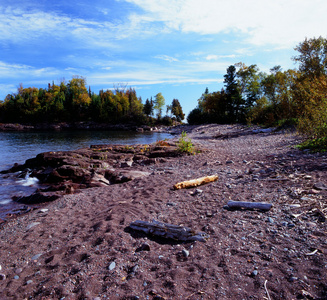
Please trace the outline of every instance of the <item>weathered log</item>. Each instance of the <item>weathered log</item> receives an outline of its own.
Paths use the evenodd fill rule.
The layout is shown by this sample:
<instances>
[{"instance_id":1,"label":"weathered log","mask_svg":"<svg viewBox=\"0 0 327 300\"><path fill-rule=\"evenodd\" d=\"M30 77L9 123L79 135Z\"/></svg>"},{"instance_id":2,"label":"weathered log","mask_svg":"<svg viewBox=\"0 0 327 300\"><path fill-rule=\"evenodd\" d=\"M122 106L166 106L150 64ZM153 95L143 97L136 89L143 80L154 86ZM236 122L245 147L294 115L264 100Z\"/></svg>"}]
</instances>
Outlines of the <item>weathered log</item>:
<instances>
[{"instance_id":1,"label":"weathered log","mask_svg":"<svg viewBox=\"0 0 327 300\"><path fill-rule=\"evenodd\" d=\"M218 175L214 175L210 176L202 177L200 178L191 180L178 183L173 186L173 187L175 190L185 188L195 187L201 185L211 182L213 182L217 180L218 179Z\"/></svg>"},{"instance_id":2,"label":"weathered log","mask_svg":"<svg viewBox=\"0 0 327 300\"><path fill-rule=\"evenodd\" d=\"M152 235L180 241L196 241L205 242L209 237L209 235L203 232L196 232L190 228L166 223L162 223L154 220L151 222L137 220L132 222L129 227L134 230L142 231L148 234Z\"/></svg>"},{"instance_id":3,"label":"weathered log","mask_svg":"<svg viewBox=\"0 0 327 300\"><path fill-rule=\"evenodd\" d=\"M263 202L250 202L238 201L234 201L230 200L229 202L228 200L227 206L230 208L238 208L253 209L257 209L267 211L271 209L272 205L271 203Z\"/></svg>"}]
</instances>

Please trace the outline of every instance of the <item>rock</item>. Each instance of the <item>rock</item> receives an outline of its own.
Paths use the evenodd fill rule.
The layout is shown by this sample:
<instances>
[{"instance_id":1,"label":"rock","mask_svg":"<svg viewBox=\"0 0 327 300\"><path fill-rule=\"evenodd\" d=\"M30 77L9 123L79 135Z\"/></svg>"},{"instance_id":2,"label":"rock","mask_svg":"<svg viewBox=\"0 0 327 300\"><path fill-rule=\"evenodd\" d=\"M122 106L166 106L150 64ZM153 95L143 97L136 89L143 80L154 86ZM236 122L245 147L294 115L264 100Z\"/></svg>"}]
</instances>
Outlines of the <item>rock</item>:
<instances>
[{"instance_id":1,"label":"rock","mask_svg":"<svg viewBox=\"0 0 327 300\"><path fill-rule=\"evenodd\" d=\"M38 254L37 254L32 257L31 260L36 260L42 256L42 253Z\"/></svg>"},{"instance_id":2,"label":"rock","mask_svg":"<svg viewBox=\"0 0 327 300\"><path fill-rule=\"evenodd\" d=\"M34 223L30 223L26 228L27 231L36 226L40 224L40 222L32 222Z\"/></svg>"},{"instance_id":3,"label":"rock","mask_svg":"<svg viewBox=\"0 0 327 300\"><path fill-rule=\"evenodd\" d=\"M185 249L184 250L183 248L182 253L184 257L188 257L189 255L189 251Z\"/></svg>"},{"instance_id":4,"label":"rock","mask_svg":"<svg viewBox=\"0 0 327 300\"><path fill-rule=\"evenodd\" d=\"M271 224L275 223L274 222L273 218L269 217L268 217L267 221Z\"/></svg>"},{"instance_id":5,"label":"rock","mask_svg":"<svg viewBox=\"0 0 327 300\"><path fill-rule=\"evenodd\" d=\"M59 194L58 193L50 192L37 192L30 195L30 196L15 198L13 200L20 203L29 204L35 204L49 202L53 201L59 198Z\"/></svg>"},{"instance_id":6,"label":"rock","mask_svg":"<svg viewBox=\"0 0 327 300\"><path fill-rule=\"evenodd\" d=\"M234 161L233 160L230 160L226 161L226 164L234 164Z\"/></svg>"},{"instance_id":7,"label":"rock","mask_svg":"<svg viewBox=\"0 0 327 300\"><path fill-rule=\"evenodd\" d=\"M143 244L135 250L135 252L146 251L150 251L150 247L149 244L145 243Z\"/></svg>"},{"instance_id":8,"label":"rock","mask_svg":"<svg viewBox=\"0 0 327 300\"><path fill-rule=\"evenodd\" d=\"M111 262L108 268L111 272L116 266L116 263L114 261L112 262Z\"/></svg>"},{"instance_id":9,"label":"rock","mask_svg":"<svg viewBox=\"0 0 327 300\"><path fill-rule=\"evenodd\" d=\"M199 189L197 189L189 194L192 194L190 195L196 196L194 195L199 195L203 193L203 190Z\"/></svg>"},{"instance_id":10,"label":"rock","mask_svg":"<svg viewBox=\"0 0 327 300\"><path fill-rule=\"evenodd\" d=\"M318 190L327 190L327 185L323 184L325 183L319 182L314 184L314 188Z\"/></svg>"},{"instance_id":11,"label":"rock","mask_svg":"<svg viewBox=\"0 0 327 300\"><path fill-rule=\"evenodd\" d=\"M18 274L19 274L24 270L21 268L17 268L16 270L15 268L15 273Z\"/></svg>"},{"instance_id":12,"label":"rock","mask_svg":"<svg viewBox=\"0 0 327 300\"><path fill-rule=\"evenodd\" d=\"M14 279L18 280L20 278L17 274L16 276L15 274Z\"/></svg>"},{"instance_id":13,"label":"rock","mask_svg":"<svg viewBox=\"0 0 327 300\"><path fill-rule=\"evenodd\" d=\"M120 165L121 168L132 167L133 163L133 161L124 161L126 162L121 162Z\"/></svg>"},{"instance_id":14,"label":"rock","mask_svg":"<svg viewBox=\"0 0 327 300\"><path fill-rule=\"evenodd\" d=\"M256 270L254 270L251 274L252 277L254 277L258 275L258 271Z\"/></svg>"},{"instance_id":15,"label":"rock","mask_svg":"<svg viewBox=\"0 0 327 300\"><path fill-rule=\"evenodd\" d=\"M1 273L0 274L0 280L5 280L6 279L6 275Z\"/></svg>"},{"instance_id":16,"label":"rock","mask_svg":"<svg viewBox=\"0 0 327 300\"><path fill-rule=\"evenodd\" d=\"M26 285L32 284L33 282L33 280L28 280L26 283Z\"/></svg>"}]
</instances>

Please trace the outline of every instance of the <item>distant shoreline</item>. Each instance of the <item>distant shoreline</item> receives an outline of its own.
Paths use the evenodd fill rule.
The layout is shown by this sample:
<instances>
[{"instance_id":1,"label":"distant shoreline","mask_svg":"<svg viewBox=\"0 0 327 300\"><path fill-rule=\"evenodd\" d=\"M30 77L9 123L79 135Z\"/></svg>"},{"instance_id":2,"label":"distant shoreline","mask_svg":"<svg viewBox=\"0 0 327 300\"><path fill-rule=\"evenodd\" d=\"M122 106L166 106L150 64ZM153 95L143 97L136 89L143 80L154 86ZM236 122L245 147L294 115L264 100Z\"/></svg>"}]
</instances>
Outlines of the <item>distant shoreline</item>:
<instances>
[{"instance_id":1,"label":"distant shoreline","mask_svg":"<svg viewBox=\"0 0 327 300\"><path fill-rule=\"evenodd\" d=\"M151 127L147 125L123 124L114 124L91 122L74 122L70 123L66 122L61 122L59 123L46 123L30 124L8 123L0 123L0 132L16 131L20 132L31 131L53 131L76 130L97 130L120 131L136 131L141 132L154 131L158 132L164 130L171 127L161 126Z\"/></svg>"}]
</instances>

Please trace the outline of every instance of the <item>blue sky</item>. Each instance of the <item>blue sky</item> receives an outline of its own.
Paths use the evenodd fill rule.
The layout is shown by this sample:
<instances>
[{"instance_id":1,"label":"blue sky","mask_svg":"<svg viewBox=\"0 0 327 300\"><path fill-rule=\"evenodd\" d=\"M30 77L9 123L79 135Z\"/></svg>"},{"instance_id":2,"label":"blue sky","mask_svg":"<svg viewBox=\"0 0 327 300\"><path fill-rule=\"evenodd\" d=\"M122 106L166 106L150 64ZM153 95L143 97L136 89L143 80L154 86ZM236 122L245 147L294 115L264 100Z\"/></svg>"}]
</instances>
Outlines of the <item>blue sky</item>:
<instances>
[{"instance_id":1,"label":"blue sky","mask_svg":"<svg viewBox=\"0 0 327 300\"><path fill-rule=\"evenodd\" d=\"M210 92L220 90L223 86L223 76L226 72L227 67L241 61L247 65L257 64L261 71L268 72L274 65L281 65L284 70L297 67L291 59L295 54L294 47L306 38L326 36L327 20L327 2L323 0L94 0L55 0L0 0L0 100L4 99L7 94L16 92L20 82L25 87L45 87L53 81L57 83L64 79L68 81L75 75L83 76L96 94L101 89L110 89L121 84L134 87L143 101L161 92L166 100L166 104L170 104L174 98L179 100L186 114L197 106L197 100L208 86Z\"/></svg>"}]
</instances>

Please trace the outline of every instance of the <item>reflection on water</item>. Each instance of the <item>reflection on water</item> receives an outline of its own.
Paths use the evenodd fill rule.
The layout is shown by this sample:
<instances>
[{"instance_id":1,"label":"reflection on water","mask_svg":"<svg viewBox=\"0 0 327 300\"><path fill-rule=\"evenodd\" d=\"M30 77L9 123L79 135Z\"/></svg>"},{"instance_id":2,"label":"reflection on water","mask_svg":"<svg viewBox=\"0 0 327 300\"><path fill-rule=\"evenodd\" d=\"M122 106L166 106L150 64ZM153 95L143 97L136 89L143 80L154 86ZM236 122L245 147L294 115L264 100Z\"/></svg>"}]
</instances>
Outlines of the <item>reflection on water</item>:
<instances>
[{"instance_id":1,"label":"reflection on water","mask_svg":"<svg viewBox=\"0 0 327 300\"><path fill-rule=\"evenodd\" d=\"M0 132L0 170L8 169L16 163L23 164L27 159L35 157L39 153L51 151L64 151L87 147L91 145L102 144L148 144L171 137L171 135L166 133L150 132L143 133L118 131L63 131L61 132ZM2 218L5 211L14 204L11 200L12 196L21 196L32 193L37 187L37 180L28 176L17 181L11 176L6 175L4 176L0 175L0 219Z\"/></svg>"}]
</instances>

